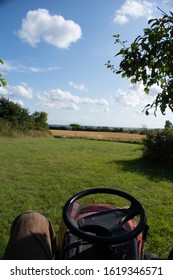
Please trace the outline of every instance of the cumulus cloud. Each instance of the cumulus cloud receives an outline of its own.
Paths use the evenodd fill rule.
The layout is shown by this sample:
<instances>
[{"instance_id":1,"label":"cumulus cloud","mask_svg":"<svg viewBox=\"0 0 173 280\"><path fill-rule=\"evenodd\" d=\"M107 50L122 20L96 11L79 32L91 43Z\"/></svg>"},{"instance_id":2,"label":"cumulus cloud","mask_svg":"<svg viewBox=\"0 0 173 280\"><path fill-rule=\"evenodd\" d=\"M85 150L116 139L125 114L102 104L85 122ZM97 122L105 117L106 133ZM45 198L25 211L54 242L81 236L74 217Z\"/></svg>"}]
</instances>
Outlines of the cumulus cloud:
<instances>
[{"instance_id":1,"label":"cumulus cloud","mask_svg":"<svg viewBox=\"0 0 173 280\"><path fill-rule=\"evenodd\" d=\"M14 86L9 86L8 84L8 86L4 88L0 88L0 94L4 96L16 97L20 97L28 99L31 99L33 95L33 91L32 88L31 88L25 83L21 83L21 84Z\"/></svg>"},{"instance_id":2,"label":"cumulus cloud","mask_svg":"<svg viewBox=\"0 0 173 280\"><path fill-rule=\"evenodd\" d=\"M116 11L114 19L114 22L120 24L124 24L128 22L129 20L129 18L131 18L135 19L141 17L145 17L148 19L152 17L154 7L156 6L155 2L146 1L140 0L126 0L122 6Z\"/></svg>"},{"instance_id":3,"label":"cumulus cloud","mask_svg":"<svg viewBox=\"0 0 173 280\"><path fill-rule=\"evenodd\" d=\"M22 84L17 85L10 88L10 91L9 91L11 95L18 96L25 98L30 99L32 98L33 92L32 88L29 87L26 83L22 83Z\"/></svg>"},{"instance_id":4,"label":"cumulus cloud","mask_svg":"<svg viewBox=\"0 0 173 280\"><path fill-rule=\"evenodd\" d=\"M84 84L78 84L71 81L69 82L69 86L80 91L88 91L88 90Z\"/></svg>"},{"instance_id":5,"label":"cumulus cloud","mask_svg":"<svg viewBox=\"0 0 173 280\"><path fill-rule=\"evenodd\" d=\"M42 40L56 47L61 49L65 49L69 47L73 43L80 39L82 35L82 33L80 25L76 23L72 20L65 20L62 16L58 15L51 15L47 9L39 9L37 10L33 10L28 12L25 18L23 19L21 29L17 31L17 35L18 35L20 39L28 43L34 47Z\"/></svg>"},{"instance_id":6,"label":"cumulus cloud","mask_svg":"<svg viewBox=\"0 0 173 280\"><path fill-rule=\"evenodd\" d=\"M116 101L122 105L122 106L129 107L135 107L140 104L140 97L138 92L131 89L130 89L127 91L122 89L118 89L115 97Z\"/></svg>"},{"instance_id":7,"label":"cumulus cloud","mask_svg":"<svg viewBox=\"0 0 173 280\"><path fill-rule=\"evenodd\" d=\"M134 86L131 86L125 90L126 89L118 89L115 96L115 100L123 107L129 107L133 108L141 106L143 107L150 103L152 103L154 98L160 91L160 87L156 85L153 85L150 90L150 92L148 95L144 92L144 88L142 85L138 86L136 85L132 85Z\"/></svg>"},{"instance_id":8,"label":"cumulus cloud","mask_svg":"<svg viewBox=\"0 0 173 280\"><path fill-rule=\"evenodd\" d=\"M81 105L89 105L98 106L102 108L104 109L102 110L107 110L108 106L109 105L107 100L103 99L93 99L86 97L81 97L74 95L67 91L63 91L60 89L54 89L49 91L41 93L38 95L39 105L42 107L52 108L63 109L79 110Z\"/></svg>"},{"instance_id":9,"label":"cumulus cloud","mask_svg":"<svg viewBox=\"0 0 173 280\"><path fill-rule=\"evenodd\" d=\"M22 107L26 106L25 105L23 101L21 100L14 100L13 98L13 102L20 105Z\"/></svg>"},{"instance_id":10,"label":"cumulus cloud","mask_svg":"<svg viewBox=\"0 0 173 280\"><path fill-rule=\"evenodd\" d=\"M4 96L8 94L8 91L6 87L2 87L1 85L0 90L0 95Z\"/></svg>"}]
</instances>

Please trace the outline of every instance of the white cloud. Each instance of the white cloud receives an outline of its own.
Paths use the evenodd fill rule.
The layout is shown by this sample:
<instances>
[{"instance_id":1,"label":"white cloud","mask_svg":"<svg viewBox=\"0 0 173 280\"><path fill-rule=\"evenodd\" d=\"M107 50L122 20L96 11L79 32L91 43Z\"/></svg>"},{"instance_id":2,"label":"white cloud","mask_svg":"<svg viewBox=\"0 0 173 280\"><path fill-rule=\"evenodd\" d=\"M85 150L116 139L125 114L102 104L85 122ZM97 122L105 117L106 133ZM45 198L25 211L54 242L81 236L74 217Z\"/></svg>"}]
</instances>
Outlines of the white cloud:
<instances>
[{"instance_id":1,"label":"white cloud","mask_svg":"<svg viewBox=\"0 0 173 280\"><path fill-rule=\"evenodd\" d=\"M1 66L0 69L2 69L3 72L14 71L18 70L17 69L17 66L12 64L11 62L5 61L4 62Z\"/></svg>"},{"instance_id":2,"label":"white cloud","mask_svg":"<svg viewBox=\"0 0 173 280\"><path fill-rule=\"evenodd\" d=\"M44 67L31 66L27 66L19 64L13 61L14 62L8 61L4 61L4 64L0 66L2 67L0 69L2 69L3 73L5 72L9 72L13 71L18 72L25 73L29 72L34 73L46 72L51 71L56 71L60 69L60 67L56 66L51 66L43 68Z\"/></svg>"},{"instance_id":3,"label":"white cloud","mask_svg":"<svg viewBox=\"0 0 173 280\"><path fill-rule=\"evenodd\" d=\"M139 105L140 103L140 98L138 92L130 89L126 91L127 90L119 89L118 89L115 97L116 101L122 105L122 106L129 107L135 107Z\"/></svg>"},{"instance_id":4,"label":"white cloud","mask_svg":"<svg viewBox=\"0 0 173 280\"><path fill-rule=\"evenodd\" d=\"M86 97L81 98L81 97L74 95L73 96L70 92L64 91L63 91L60 89L54 89L47 92L40 93L38 96L39 104L42 107L52 108L63 109L79 110L81 105L90 105L97 106L103 108L104 111L107 110L108 106L109 105L107 100L103 99L93 99Z\"/></svg>"},{"instance_id":5,"label":"white cloud","mask_svg":"<svg viewBox=\"0 0 173 280\"><path fill-rule=\"evenodd\" d=\"M120 24L124 24L128 22L129 20L129 18L131 18L135 19L141 17L145 17L148 19L152 17L154 7L156 6L155 2L146 1L140 0L126 0L122 6L116 11L114 19L114 22Z\"/></svg>"},{"instance_id":6,"label":"white cloud","mask_svg":"<svg viewBox=\"0 0 173 280\"><path fill-rule=\"evenodd\" d=\"M51 15L48 10L44 9L39 9L37 10L29 11L24 19L23 18L21 29L17 31L18 36L24 41L28 43L34 47L42 40L61 49L70 47L69 46L73 43L80 39L82 35L82 31L81 30L80 25L71 20L65 20L62 16L58 15Z\"/></svg>"},{"instance_id":7,"label":"white cloud","mask_svg":"<svg viewBox=\"0 0 173 280\"><path fill-rule=\"evenodd\" d=\"M21 100L14 100L13 98L13 102L20 105L22 107L26 106L25 105L23 101Z\"/></svg>"},{"instance_id":8,"label":"white cloud","mask_svg":"<svg viewBox=\"0 0 173 280\"><path fill-rule=\"evenodd\" d=\"M38 73L43 72L43 69L38 67L31 67L27 69L34 73Z\"/></svg>"},{"instance_id":9,"label":"white cloud","mask_svg":"<svg viewBox=\"0 0 173 280\"><path fill-rule=\"evenodd\" d=\"M77 84L71 81L69 82L69 86L80 91L88 91L88 90L84 84Z\"/></svg>"},{"instance_id":10,"label":"white cloud","mask_svg":"<svg viewBox=\"0 0 173 280\"><path fill-rule=\"evenodd\" d=\"M152 103L154 99L152 98L154 97L159 93L160 89L160 87L156 85L153 85L150 90L150 93L147 95L144 91L144 86L142 85L138 86L136 85L132 85L134 86L129 86L129 88L125 89L119 89L116 91L115 100L123 107L129 107L133 108L142 106L143 107L150 103Z\"/></svg>"},{"instance_id":11,"label":"white cloud","mask_svg":"<svg viewBox=\"0 0 173 280\"><path fill-rule=\"evenodd\" d=\"M8 91L6 87L2 87L1 85L0 90L0 95L2 95L3 96L8 94Z\"/></svg>"},{"instance_id":12,"label":"white cloud","mask_svg":"<svg viewBox=\"0 0 173 280\"><path fill-rule=\"evenodd\" d=\"M19 96L24 98L31 99L33 94L33 92L32 88L29 87L26 83L22 83L22 84L17 85L10 88L10 94L15 96Z\"/></svg>"},{"instance_id":13,"label":"white cloud","mask_svg":"<svg viewBox=\"0 0 173 280\"><path fill-rule=\"evenodd\" d=\"M37 67L25 67L26 71L35 73L46 72L51 71L55 71L60 69L61 68L57 66L54 66L45 68Z\"/></svg>"},{"instance_id":14,"label":"white cloud","mask_svg":"<svg viewBox=\"0 0 173 280\"><path fill-rule=\"evenodd\" d=\"M169 3L170 5L173 1L173 0L163 0L161 1L165 4Z\"/></svg>"},{"instance_id":15,"label":"white cloud","mask_svg":"<svg viewBox=\"0 0 173 280\"><path fill-rule=\"evenodd\" d=\"M115 15L114 22L120 24L124 24L128 22L128 19L126 15L116 13L118 14Z\"/></svg>"},{"instance_id":16,"label":"white cloud","mask_svg":"<svg viewBox=\"0 0 173 280\"><path fill-rule=\"evenodd\" d=\"M20 84L15 86L11 86L7 85L7 87L0 87L0 94L4 96L13 97L20 97L28 99L31 99L33 95L33 91L32 88L30 88L26 83L22 83Z\"/></svg>"}]
</instances>

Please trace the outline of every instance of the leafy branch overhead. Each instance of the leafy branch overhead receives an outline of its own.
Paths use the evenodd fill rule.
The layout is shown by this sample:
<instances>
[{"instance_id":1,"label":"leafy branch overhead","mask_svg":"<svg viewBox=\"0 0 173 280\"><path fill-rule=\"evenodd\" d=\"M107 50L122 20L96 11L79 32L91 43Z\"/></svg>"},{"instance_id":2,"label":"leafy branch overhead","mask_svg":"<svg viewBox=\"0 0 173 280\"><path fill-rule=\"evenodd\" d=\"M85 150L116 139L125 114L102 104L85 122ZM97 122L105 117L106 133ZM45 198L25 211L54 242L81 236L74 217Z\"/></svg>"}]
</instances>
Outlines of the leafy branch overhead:
<instances>
[{"instance_id":1,"label":"leafy branch overhead","mask_svg":"<svg viewBox=\"0 0 173 280\"><path fill-rule=\"evenodd\" d=\"M0 86L6 86L6 82L5 78L1 72L0 74ZM0 64L3 64L3 62L0 58Z\"/></svg>"},{"instance_id":2,"label":"leafy branch overhead","mask_svg":"<svg viewBox=\"0 0 173 280\"><path fill-rule=\"evenodd\" d=\"M160 87L160 91L152 104L147 104L144 110L147 115L149 114L149 110L153 108L155 115L158 108L160 108L161 113L164 115L167 107L173 112L173 14L171 11L169 15L163 12L162 17L149 20L148 23L149 27L144 29L143 32L144 32L142 36L138 36L130 46L126 47L125 42L121 41L119 34L114 36L115 40L115 44L120 44L121 48L115 57L121 56L121 61L117 70L115 67L110 61L105 65L109 68L116 74L121 74L122 78L129 78L133 84L138 84L143 83L144 87L144 91L148 94L150 93L150 90L153 85L157 85Z\"/></svg>"}]
</instances>

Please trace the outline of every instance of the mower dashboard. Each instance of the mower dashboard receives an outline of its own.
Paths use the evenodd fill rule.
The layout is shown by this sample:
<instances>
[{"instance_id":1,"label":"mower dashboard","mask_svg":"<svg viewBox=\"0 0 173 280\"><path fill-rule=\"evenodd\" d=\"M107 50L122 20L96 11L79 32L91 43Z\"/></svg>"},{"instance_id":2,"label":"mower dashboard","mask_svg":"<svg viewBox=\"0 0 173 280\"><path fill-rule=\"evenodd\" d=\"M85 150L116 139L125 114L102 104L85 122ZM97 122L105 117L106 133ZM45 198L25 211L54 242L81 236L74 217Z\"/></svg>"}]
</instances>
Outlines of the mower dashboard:
<instances>
[{"instance_id":1,"label":"mower dashboard","mask_svg":"<svg viewBox=\"0 0 173 280\"><path fill-rule=\"evenodd\" d=\"M116 210L118 209L112 210L113 209L102 212L99 212L79 219L78 223L78 227L83 231L93 233L99 236L103 236L107 237L109 236L116 235L116 231L119 235L120 231L124 232L125 230L123 227L124 222L123 221L124 216L126 211L127 213L127 209L122 209Z\"/></svg>"}]
</instances>

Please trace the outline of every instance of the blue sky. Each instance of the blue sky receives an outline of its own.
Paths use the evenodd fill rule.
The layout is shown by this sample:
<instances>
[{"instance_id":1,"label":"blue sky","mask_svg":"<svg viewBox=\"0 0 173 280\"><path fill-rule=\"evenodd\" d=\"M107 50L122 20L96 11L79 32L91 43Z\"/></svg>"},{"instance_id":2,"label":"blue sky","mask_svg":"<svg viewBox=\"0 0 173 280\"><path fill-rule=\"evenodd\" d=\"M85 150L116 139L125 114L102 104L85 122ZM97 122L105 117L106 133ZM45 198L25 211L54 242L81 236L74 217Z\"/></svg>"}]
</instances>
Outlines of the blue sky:
<instances>
[{"instance_id":1,"label":"blue sky","mask_svg":"<svg viewBox=\"0 0 173 280\"><path fill-rule=\"evenodd\" d=\"M5 63L0 69L7 78L8 87L0 89L0 96L5 96L24 107L29 109L30 113L37 111L47 111L49 124L63 124L78 123L82 125L88 125L122 127L132 127L163 128L166 120L173 121L172 113L168 111L165 117L158 112L157 118L152 114L146 116L142 111L145 105L152 101L158 90L156 86L150 95L146 95L141 87L131 85L127 79L123 79L106 68L105 63L110 59L116 66L119 62L113 57L118 51L118 46L114 44L113 34L120 34L123 40L127 40L129 44L139 35L143 33L143 28L147 27L148 19L161 16L161 12L157 8L157 6L166 12L172 10L173 0L119 0L23 0L0 0L1 33L0 38L0 57Z\"/></svg>"}]
</instances>

